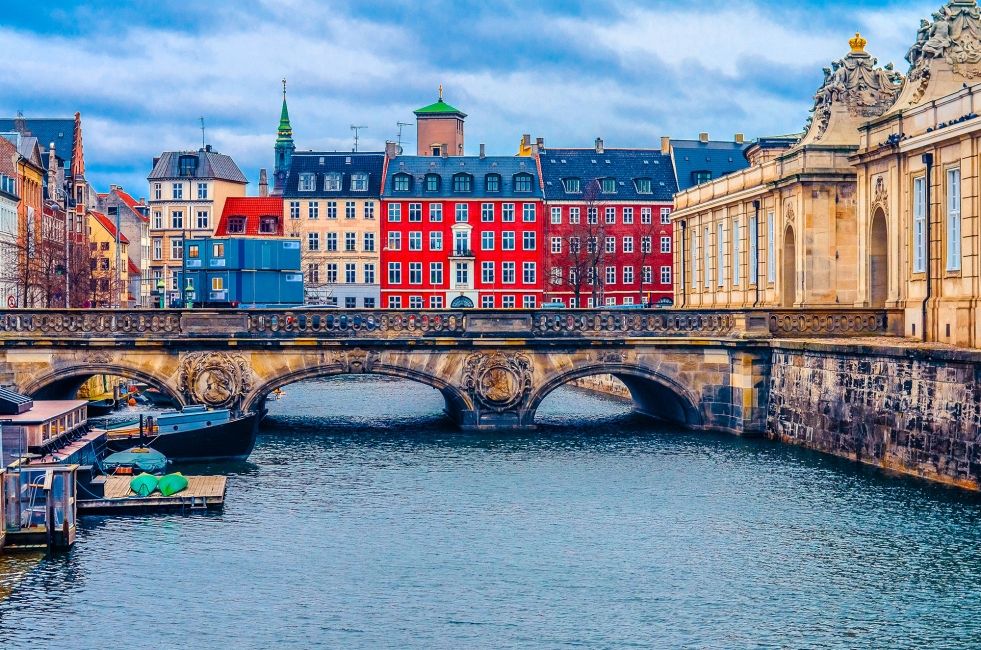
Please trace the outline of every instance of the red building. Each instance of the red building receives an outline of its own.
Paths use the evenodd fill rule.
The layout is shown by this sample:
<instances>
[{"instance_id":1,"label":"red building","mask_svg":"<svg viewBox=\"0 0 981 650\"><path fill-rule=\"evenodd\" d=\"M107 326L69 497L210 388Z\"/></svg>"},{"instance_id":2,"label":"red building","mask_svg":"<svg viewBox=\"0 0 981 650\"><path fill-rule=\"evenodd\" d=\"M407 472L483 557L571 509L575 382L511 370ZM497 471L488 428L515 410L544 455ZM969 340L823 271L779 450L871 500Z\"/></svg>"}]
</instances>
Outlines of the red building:
<instances>
[{"instance_id":1,"label":"red building","mask_svg":"<svg viewBox=\"0 0 981 650\"><path fill-rule=\"evenodd\" d=\"M400 156L387 161L381 203L381 306L389 308L536 308L542 303L544 278L543 203L537 166L533 158L469 156Z\"/></svg>"},{"instance_id":2,"label":"red building","mask_svg":"<svg viewBox=\"0 0 981 650\"><path fill-rule=\"evenodd\" d=\"M273 197L230 197L226 199L215 233L215 237L238 236L253 236L281 237L285 236L283 224L283 200L281 196Z\"/></svg>"},{"instance_id":3,"label":"red building","mask_svg":"<svg viewBox=\"0 0 981 650\"><path fill-rule=\"evenodd\" d=\"M537 155L545 204L544 242L546 275L543 279L544 300L573 308L642 304L664 306L673 305L672 250L672 228L669 217L677 187L670 155L658 150L636 149L606 149L598 138L593 149L541 149Z\"/></svg>"}]
</instances>

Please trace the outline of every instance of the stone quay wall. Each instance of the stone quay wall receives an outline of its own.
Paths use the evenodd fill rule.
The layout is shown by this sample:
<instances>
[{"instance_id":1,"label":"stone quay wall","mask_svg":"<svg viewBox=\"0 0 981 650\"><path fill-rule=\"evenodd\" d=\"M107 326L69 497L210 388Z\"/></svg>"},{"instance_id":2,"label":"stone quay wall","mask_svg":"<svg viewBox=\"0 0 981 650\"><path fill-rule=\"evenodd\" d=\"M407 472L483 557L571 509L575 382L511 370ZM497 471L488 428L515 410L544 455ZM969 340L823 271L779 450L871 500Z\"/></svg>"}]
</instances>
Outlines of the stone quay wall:
<instances>
[{"instance_id":1,"label":"stone quay wall","mask_svg":"<svg viewBox=\"0 0 981 650\"><path fill-rule=\"evenodd\" d=\"M768 400L767 429L771 438L895 471L973 490L981 490L981 352L965 350L895 346L791 342L774 343Z\"/></svg>"}]
</instances>

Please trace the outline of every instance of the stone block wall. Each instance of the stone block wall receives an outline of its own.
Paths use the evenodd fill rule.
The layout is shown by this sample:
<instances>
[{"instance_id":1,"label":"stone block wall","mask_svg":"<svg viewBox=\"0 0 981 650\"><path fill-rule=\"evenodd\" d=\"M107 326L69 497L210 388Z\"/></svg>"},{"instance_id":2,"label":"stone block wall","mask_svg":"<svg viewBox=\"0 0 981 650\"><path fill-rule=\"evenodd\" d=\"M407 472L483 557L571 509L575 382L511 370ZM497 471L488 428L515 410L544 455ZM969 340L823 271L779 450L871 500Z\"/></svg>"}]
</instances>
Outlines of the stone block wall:
<instances>
[{"instance_id":1,"label":"stone block wall","mask_svg":"<svg viewBox=\"0 0 981 650\"><path fill-rule=\"evenodd\" d=\"M768 435L775 439L893 470L975 490L981 487L981 353L968 351L824 344L778 343L773 350L767 423Z\"/></svg>"}]
</instances>

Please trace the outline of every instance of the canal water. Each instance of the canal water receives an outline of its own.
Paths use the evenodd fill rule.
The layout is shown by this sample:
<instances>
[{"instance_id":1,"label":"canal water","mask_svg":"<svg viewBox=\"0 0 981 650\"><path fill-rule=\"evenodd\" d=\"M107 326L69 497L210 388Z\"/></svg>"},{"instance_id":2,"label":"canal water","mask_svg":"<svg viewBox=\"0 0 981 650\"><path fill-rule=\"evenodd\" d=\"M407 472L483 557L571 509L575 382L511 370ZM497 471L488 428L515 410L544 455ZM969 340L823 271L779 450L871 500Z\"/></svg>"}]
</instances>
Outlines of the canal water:
<instances>
[{"instance_id":1,"label":"canal water","mask_svg":"<svg viewBox=\"0 0 981 650\"><path fill-rule=\"evenodd\" d=\"M289 386L283 400L270 403L270 416L249 463L191 469L228 472L231 476L223 514L84 519L75 549L54 557L0 557L0 648L95 647L355 647L432 648L519 647L873 648L981 647L981 498L774 443L676 431L633 417L624 403L566 387L552 394L539 412L544 427L532 435L462 435L441 420L442 396L425 386L398 381L353 377Z\"/></svg>"}]
</instances>

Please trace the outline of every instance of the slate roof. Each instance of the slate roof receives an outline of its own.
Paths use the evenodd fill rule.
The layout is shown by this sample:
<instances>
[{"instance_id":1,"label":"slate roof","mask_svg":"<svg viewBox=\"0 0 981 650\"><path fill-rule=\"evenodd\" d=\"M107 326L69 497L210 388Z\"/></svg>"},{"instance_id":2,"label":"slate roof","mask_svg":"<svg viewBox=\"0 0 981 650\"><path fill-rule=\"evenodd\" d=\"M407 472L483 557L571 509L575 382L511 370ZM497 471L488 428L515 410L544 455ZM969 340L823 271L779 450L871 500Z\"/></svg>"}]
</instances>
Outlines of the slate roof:
<instances>
[{"instance_id":1,"label":"slate roof","mask_svg":"<svg viewBox=\"0 0 981 650\"><path fill-rule=\"evenodd\" d=\"M215 232L215 236L282 236L284 231L283 224L283 200L279 197L229 197L226 201ZM259 232L260 217L275 217L277 221L277 229L275 233ZM233 217L245 217L245 232L228 233L228 220Z\"/></svg>"},{"instance_id":2,"label":"slate roof","mask_svg":"<svg viewBox=\"0 0 981 650\"><path fill-rule=\"evenodd\" d=\"M746 159L744 153L749 143L740 144L735 142L717 141L702 142L698 140L671 140L672 157L675 169L679 191L684 191L694 186L696 172L705 171L710 173L713 180L748 167L749 163Z\"/></svg>"},{"instance_id":3,"label":"slate roof","mask_svg":"<svg viewBox=\"0 0 981 650\"><path fill-rule=\"evenodd\" d=\"M56 156L69 166L73 150L75 123L74 118L22 118L25 126L30 135L38 139L41 149L46 151L50 143L54 142ZM0 118L0 131L5 132L16 131L16 118Z\"/></svg>"},{"instance_id":4,"label":"slate roof","mask_svg":"<svg viewBox=\"0 0 981 650\"><path fill-rule=\"evenodd\" d=\"M550 148L539 155L546 200L584 200L584 193L566 193L563 182L564 178L579 178L582 190L594 180L613 177L617 180L616 194L596 194L596 200L671 202L677 189L674 171L670 158L657 149L604 149L603 153L597 153L594 148L568 149L556 149ZM651 193L639 193L633 180L642 178L651 179Z\"/></svg>"},{"instance_id":5,"label":"slate roof","mask_svg":"<svg viewBox=\"0 0 981 650\"><path fill-rule=\"evenodd\" d=\"M201 149L197 151L173 152L165 152L157 159L153 169L147 177L149 181L158 180L178 180L183 178L212 179L243 183L249 182L230 156L206 149ZM179 171L179 158L185 155L197 155L198 163L194 174L190 176L180 176Z\"/></svg>"},{"instance_id":6,"label":"slate roof","mask_svg":"<svg viewBox=\"0 0 981 650\"><path fill-rule=\"evenodd\" d=\"M116 231L115 224L105 215L99 212L93 211L88 212L106 229L112 238L116 239ZM119 239L120 243L129 244L129 241L121 231L119 234Z\"/></svg>"},{"instance_id":7,"label":"slate roof","mask_svg":"<svg viewBox=\"0 0 981 650\"><path fill-rule=\"evenodd\" d=\"M385 153L381 152L322 152L306 151L293 154L283 194L284 198L377 198L380 194ZM367 191L351 191L351 173L361 172L369 174ZM325 191L325 176L330 173L342 173L341 191ZM313 191L299 191L299 176L305 173L314 173L316 177Z\"/></svg>"},{"instance_id":8,"label":"slate roof","mask_svg":"<svg viewBox=\"0 0 981 650\"><path fill-rule=\"evenodd\" d=\"M388 165L383 194L386 198L436 198L469 199L489 198L496 199L538 199L542 197L537 168L533 158L509 156L450 156L446 157L426 156L400 156L391 160ZM474 176L471 193L453 192L453 176L461 171ZM514 192L513 176L524 171L532 176L530 192ZM394 192L394 177L400 173L409 173L413 178L409 191ZM489 174L499 174L501 178L501 191L488 193L485 188L485 177ZM441 176L439 192L429 192L425 191L425 176L431 173Z\"/></svg>"}]
</instances>

